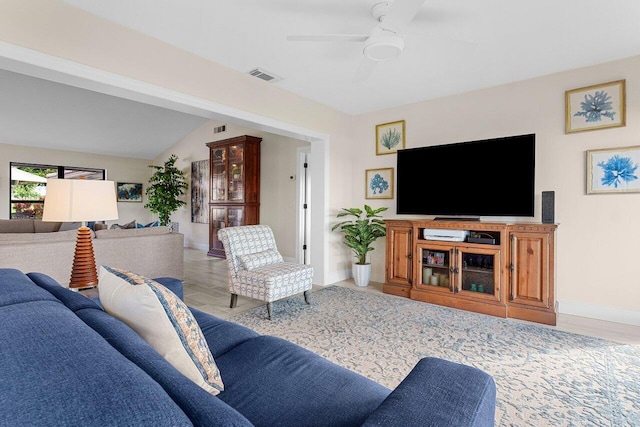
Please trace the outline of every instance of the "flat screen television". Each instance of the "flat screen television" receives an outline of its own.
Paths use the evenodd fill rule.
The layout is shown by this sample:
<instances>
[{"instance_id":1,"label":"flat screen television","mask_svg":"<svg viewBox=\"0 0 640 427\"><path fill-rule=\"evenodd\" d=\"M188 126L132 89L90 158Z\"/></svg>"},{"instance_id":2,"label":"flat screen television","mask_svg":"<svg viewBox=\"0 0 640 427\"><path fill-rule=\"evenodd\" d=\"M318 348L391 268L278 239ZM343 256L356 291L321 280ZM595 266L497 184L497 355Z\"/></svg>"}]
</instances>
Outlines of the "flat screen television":
<instances>
[{"instance_id":1,"label":"flat screen television","mask_svg":"<svg viewBox=\"0 0 640 427\"><path fill-rule=\"evenodd\" d=\"M478 217L482 216L513 217L534 217L535 149L535 133L515 136L398 150L397 155L397 189L396 202L397 214L441 215L448 217Z\"/></svg>"}]
</instances>

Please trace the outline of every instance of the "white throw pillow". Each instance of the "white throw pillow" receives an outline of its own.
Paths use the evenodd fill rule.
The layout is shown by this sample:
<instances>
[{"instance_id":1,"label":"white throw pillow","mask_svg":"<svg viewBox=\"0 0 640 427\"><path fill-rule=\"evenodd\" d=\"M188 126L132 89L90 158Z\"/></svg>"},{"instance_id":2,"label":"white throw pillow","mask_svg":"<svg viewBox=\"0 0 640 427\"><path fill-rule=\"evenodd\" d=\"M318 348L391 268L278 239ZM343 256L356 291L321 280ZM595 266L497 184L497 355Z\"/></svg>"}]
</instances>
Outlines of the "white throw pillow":
<instances>
[{"instance_id":1,"label":"white throw pillow","mask_svg":"<svg viewBox=\"0 0 640 427\"><path fill-rule=\"evenodd\" d=\"M250 270L272 264L279 263L283 262L283 258L279 252L275 249L269 249L264 251L250 254L244 254L238 256L240 262L246 270Z\"/></svg>"},{"instance_id":2,"label":"white throw pillow","mask_svg":"<svg viewBox=\"0 0 640 427\"><path fill-rule=\"evenodd\" d=\"M105 311L125 323L134 330L173 366L205 390L214 395L225 389L219 371L203 334L197 322L188 308L175 294L157 282L131 272L101 265L99 276L99 284L98 288L100 301Z\"/></svg>"}]
</instances>

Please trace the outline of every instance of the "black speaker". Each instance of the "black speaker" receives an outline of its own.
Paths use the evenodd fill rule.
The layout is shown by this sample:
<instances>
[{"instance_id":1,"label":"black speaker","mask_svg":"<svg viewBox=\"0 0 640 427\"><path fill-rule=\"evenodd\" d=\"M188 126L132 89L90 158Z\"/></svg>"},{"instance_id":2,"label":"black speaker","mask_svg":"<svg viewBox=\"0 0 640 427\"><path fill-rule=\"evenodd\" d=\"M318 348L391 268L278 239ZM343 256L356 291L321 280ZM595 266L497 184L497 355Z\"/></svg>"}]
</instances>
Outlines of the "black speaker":
<instances>
[{"instance_id":1,"label":"black speaker","mask_svg":"<svg viewBox=\"0 0 640 427\"><path fill-rule=\"evenodd\" d=\"M542 223L547 223L551 224L554 223L554 214L555 206L554 208L555 202L554 203L555 195L555 191L542 191Z\"/></svg>"}]
</instances>

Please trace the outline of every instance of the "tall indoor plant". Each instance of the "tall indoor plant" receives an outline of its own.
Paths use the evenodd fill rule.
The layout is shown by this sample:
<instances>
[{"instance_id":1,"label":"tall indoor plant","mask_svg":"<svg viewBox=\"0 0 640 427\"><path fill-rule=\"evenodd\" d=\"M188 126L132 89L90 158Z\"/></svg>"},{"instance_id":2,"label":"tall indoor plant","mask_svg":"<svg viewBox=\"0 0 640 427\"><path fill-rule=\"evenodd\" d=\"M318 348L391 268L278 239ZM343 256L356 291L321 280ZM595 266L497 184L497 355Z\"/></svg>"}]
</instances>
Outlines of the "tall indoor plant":
<instances>
[{"instance_id":1,"label":"tall indoor plant","mask_svg":"<svg viewBox=\"0 0 640 427\"><path fill-rule=\"evenodd\" d=\"M341 212L337 215L338 219L350 215L353 219L348 220L337 223L332 227L332 231L338 230L344 233L345 237L344 240L346 245L353 250L356 256L357 262L353 264L353 274L355 282L359 286L367 286L371 275L371 265L367 261L367 254L375 249L371 246L377 239L386 235L385 225L381 219L380 213L385 211L389 208L385 207L374 209L367 205L364 205L364 210L357 208L343 208Z\"/></svg>"},{"instance_id":2,"label":"tall indoor plant","mask_svg":"<svg viewBox=\"0 0 640 427\"><path fill-rule=\"evenodd\" d=\"M184 195L188 186L183 171L175 167L175 163L179 158L173 154L165 161L163 166L149 165L149 167L156 170L149 180L150 185L146 189L145 193L148 197L148 201L144 206L149 209L154 213L158 214L160 225L166 226L170 225L170 216L175 211L187 203L179 198Z\"/></svg>"}]
</instances>

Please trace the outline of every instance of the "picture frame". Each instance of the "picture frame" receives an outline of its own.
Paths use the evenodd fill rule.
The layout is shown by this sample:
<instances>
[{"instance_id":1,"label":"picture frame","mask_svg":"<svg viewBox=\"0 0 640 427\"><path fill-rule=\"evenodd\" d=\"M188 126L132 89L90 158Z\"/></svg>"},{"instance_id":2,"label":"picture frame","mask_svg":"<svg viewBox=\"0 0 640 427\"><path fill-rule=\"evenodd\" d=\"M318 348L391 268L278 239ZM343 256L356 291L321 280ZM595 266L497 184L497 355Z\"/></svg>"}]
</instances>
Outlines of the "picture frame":
<instances>
[{"instance_id":1,"label":"picture frame","mask_svg":"<svg viewBox=\"0 0 640 427\"><path fill-rule=\"evenodd\" d=\"M618 80L611 82L565 91L565 133L571 133L626 126L626 80Z\"/></svg>"},{"instance_id":2,"label":"picture frame","mask_svg":"<svg viewBox=\"0 0 640 427\"><path fill-rule=\"evenodd\" d=\"M635 193L640 192L640 146L631 146L607 149L587 150L587 194L622 193Z\"/></svg>"},{"instance_id":3,"label":"picture frame","mask_svg":"<svg viewBox=\"0 0 640 427\"><path fill-rule=\"evenodd\" d=\"M445 256L444 252L434 251L426 251L426 255L424 259L425 265L432 266L440 267L444 266L445 262Z\"/></svg>"},{"instance_id":4,"label":"picture frame","mask_svg":"<svg viewBox=\"0 0 640 427\"><path fill-rule=\"evenodd\" d=\"M382 168L380 169L367 169L365 172L365 199L393 199L394 195L394 172L393 168Z\"/></svg>"},{"instance_id":5,"label":"picture frame","mask_svg":"<svg viewBox=\"0 0 640 427\"><path fill-rule=\"evenodd\" d=\"M191 162L191 223L209 223L209 208L208 204L209 200L209 178L210 174L209 167L209 160L207 159Z\"/></svg>"},{"instance_id":6,"label":"picture frame","mask_svg":"<svg viewBox=\"0 0 640 427\"><path fill-rule=\"evenodd\" d=\"M131 183L117 182L117 202L131 202L142 203L142 195L143 183Z\"/></svg>"},{"instance_id":7,"label":"picture frame","mask_svg":"<svg viewBox=\"0 0 640 427\"><path fill-rule=\"evenodd\" d=\"M403 120L376 125L376 155L394 154L399 149L405 148L405 121Z\"/></svg>"}]
</instances>

